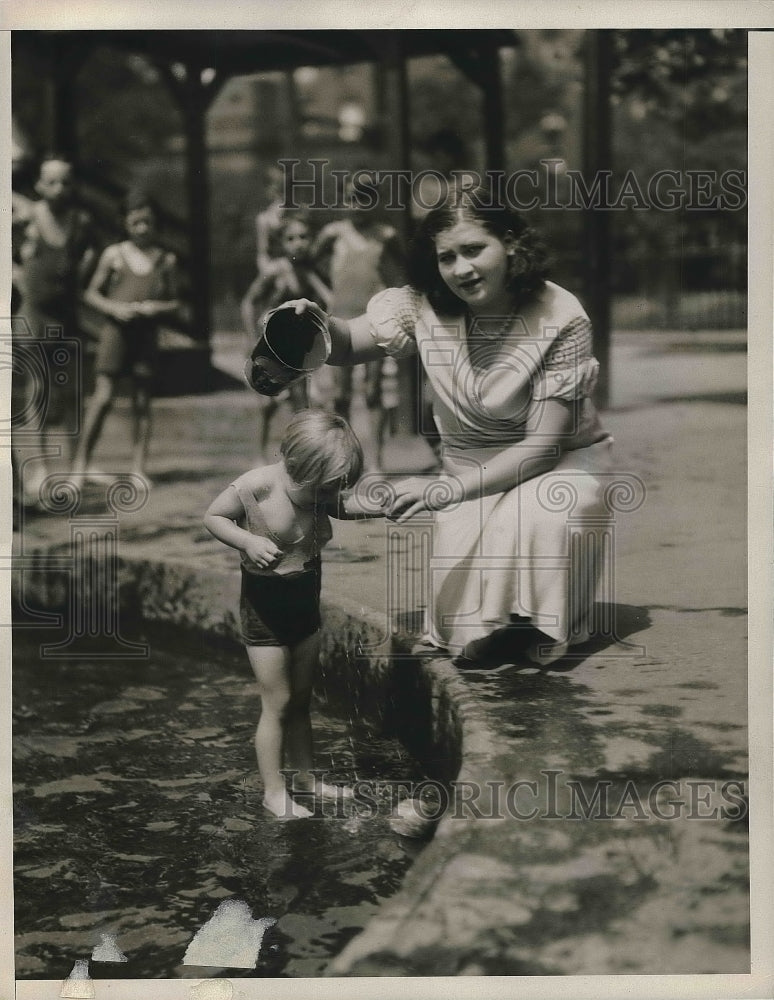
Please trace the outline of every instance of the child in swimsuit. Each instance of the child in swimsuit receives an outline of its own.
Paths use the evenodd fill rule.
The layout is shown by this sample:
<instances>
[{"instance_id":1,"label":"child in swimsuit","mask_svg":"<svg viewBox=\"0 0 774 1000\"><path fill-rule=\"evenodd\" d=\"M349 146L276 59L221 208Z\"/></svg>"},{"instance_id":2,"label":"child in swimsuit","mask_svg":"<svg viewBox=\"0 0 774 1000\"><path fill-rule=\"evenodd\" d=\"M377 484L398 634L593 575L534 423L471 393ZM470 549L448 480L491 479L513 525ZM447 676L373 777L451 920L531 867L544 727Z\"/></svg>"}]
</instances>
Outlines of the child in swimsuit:
<instances>
[{"instance_id":1,"label":"child in swimsuit","mask_svg":"<svg viewBox=\"0 0 774 1000\"><path fill-rule=\"evenodd\" d=\"M90 459L114 400L117 379L126 373L132 379L133 449L132 472L145 478L151 427L150 407L152 378L155 373L157 330L159 320L174 313L179 308L177 267L175 256L159 246L156 237L158 212L152 199L140 190L128 193L124 206L124 224L129 238L105 249L85 294L84 300L105 316L95 362L95 388L86 410L83 431L73 471L88 478Z\"/></svg>"},{"instance_id":2,"label":"child in swimsuit","mask_svg":"<svg viewBox=\"0 0 774 1000\"><path fill-rule=\"evenodd\" d=\"M26 502L38 504L40 487L48 474L46 453L51 454L50 427L57 424L63 426L67 457L71 459L81 422L80 403L80 358L71 353L62 367L56 363L56 356L62 353L63 342L51 334L58 330L67 341L79 341L78 310L81 288L93 266L95 237L92 218L78 205L74 167L66 158L54 154L43 159L35 189L41 198L27 206L24 221L18 219L17 245L18 259L14 277L18 285L18 312L46 360L42 372L25 365L24 343L19 341L20 355L13 377L13 414L30 414L24 426L24 448L18 458L24 466L23 494Z\"/></svg>"},{"instance_id":3,"label":"child in swimsuit","mask_svg":"<svg viewBox=\"0 0 774 1000\"><path fill-rule=\"evenodd\" d=\"M311 239L309 226L302 216L287 215L279 225L276 234L280 242L281 256L265 261L264 266L249 288L241 304L242 317L251 345L260 334L260 325L267 312L291 298L306 297L327 310L330 300L330 291L316 271L310 253ZM310 407L309 378L298 381L278 397L259 397L260 417L260 455L265 461L268 457L268 446L272 420L282 400L288 399L294 413Z\"/></svg>"},{"instance_id":4,"label":"child in swimsuit","mask_svg":"<svg viewBox=\"0 0 774 1000\"><path fill-rule=\"evenodd\" d=\"M356 437L344 419L322 410L305 410L292 417L282 440L279 463L255 468L236 479L210 506L204 518L205 527L219 540L240 551L242 579L240 610L242 638L260 690L262 710L255 736L256 755L264 787L264 805L280 819L308 818L312 812L292 799L286 788L282 762L296 773L293 789L322 796L351 797L351 790L328 785L312 773L313 749L310 722L310 698L320 650L320 551L332 536L329 517L383 517L383 508L368 506L364 498L343 491L354 484L362 472L362 450Z\"/></svg>"}]
</instances>

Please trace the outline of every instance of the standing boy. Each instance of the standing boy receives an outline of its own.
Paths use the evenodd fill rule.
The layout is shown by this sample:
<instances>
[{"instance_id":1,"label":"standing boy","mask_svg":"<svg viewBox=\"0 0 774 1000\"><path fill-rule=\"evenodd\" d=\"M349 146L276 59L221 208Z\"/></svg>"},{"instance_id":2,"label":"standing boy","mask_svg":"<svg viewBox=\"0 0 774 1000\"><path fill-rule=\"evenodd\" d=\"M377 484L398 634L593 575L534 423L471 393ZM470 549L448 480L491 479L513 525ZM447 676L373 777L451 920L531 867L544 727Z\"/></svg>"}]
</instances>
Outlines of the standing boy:
<instances>
[{"instance_id":1,"label":"standing boy","mask_svg":"<svg viewBox=\"0 0 774 1000\"><path fill-rule=\"evenodd\" d=\"M14 384L14 413L30 412L24 433L39 459L31 473L27 472L23 486L24 495L32 502L37 501L40 485L47 474L44 451L48 427L70 417L73 432L69 438L68 457L72 458L80 425L81 411L79 367L83 351L74 351L64 360L62 341L49 335L58 330L69 340L79 340L77 312L81 288L94 260L94 238L91 218L75 204L75 179L73 164L63 156L53 155L43 160L35 189L41 199L32 204L19 253L18 281L20 296L19 315L28 327L45 361L45 375L19 363ZM40 385L40 377L46 378L46 385Z\"/></svg>"}]
</instances>

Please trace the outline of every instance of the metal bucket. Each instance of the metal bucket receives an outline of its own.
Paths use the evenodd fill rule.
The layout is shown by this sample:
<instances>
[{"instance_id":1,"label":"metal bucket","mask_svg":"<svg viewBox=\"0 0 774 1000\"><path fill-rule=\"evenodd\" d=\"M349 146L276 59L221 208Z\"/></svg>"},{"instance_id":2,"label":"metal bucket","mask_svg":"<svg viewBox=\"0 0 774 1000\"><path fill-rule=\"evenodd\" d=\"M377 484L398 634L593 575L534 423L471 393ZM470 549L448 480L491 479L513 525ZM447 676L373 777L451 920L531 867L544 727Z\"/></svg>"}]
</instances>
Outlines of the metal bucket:
<instances>
[{"instance_id":1,"label":"metal bucket","mask_svg":"<svg viewBox=\"0 0 774 1000\"><path fill-rule=\"evenodd\" d=\"M301 314L295 313L295 305L281 305L268 312L264 318L262 335L252 350L245 366L245 374L248 384L258 393L268 396L274 396L324 365L331 353L331 342L327 320L316 310L307 309Z\"/></svg>"}]
</instances>

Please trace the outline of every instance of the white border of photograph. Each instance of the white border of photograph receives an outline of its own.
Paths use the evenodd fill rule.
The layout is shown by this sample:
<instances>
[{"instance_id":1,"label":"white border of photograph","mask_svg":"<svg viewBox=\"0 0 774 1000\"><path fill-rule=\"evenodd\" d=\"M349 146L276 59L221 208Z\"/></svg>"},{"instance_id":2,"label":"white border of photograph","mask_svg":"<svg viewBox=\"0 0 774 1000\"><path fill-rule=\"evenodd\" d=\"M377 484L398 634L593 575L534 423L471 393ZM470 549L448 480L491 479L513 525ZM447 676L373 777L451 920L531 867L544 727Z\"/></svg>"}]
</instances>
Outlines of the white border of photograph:
<instances>
[{"instance_id":1,"label":"white border of photograph","mask_svg":"<svg viewBox=\"0 0 774 1000\"><path fill-rule=\"evenodd\" d=\"M612 977L496 977L279 980L230 979L235 1000L258 997L391 998L563 997L582 998L736 998L772 997L773 912L771 796L772 792L772 338L774 243L774 124L770 110L774 95L774 33L755 33L750 39L749 300L749 470L750 730L752 974L746 975ZM270 0L166 3L141 0L120 7L97 0L62 4L60 0L5 0L0 12L3 97L0 128L10 148L10 29L172 29L225 27L237 29L434 28L444 29L607 27L770 27L774 22L774 2L678 2L651 0L648 4L615 2L521 2L490 0L481 7L464 0L359 4L287 0L281 5ZM0 755L0 1000L46 1000L62 996L62 981L13 981L11 729L10 630L4 629L0 649ZM195 980L98 980L94 982L97 1000L213 998L212 988L197 992ZM6 455L0 487L3 567L7 567L11 533L10 461ZM10 160L2 161L3 210L0 214L0 234L4 248L10 245ZM10 372L2 371L0 397L8 407ZM11 619L7 572L0 613ZM2 272L3 302L10 300L10 273Z\"/></svg>"}]
</instances>

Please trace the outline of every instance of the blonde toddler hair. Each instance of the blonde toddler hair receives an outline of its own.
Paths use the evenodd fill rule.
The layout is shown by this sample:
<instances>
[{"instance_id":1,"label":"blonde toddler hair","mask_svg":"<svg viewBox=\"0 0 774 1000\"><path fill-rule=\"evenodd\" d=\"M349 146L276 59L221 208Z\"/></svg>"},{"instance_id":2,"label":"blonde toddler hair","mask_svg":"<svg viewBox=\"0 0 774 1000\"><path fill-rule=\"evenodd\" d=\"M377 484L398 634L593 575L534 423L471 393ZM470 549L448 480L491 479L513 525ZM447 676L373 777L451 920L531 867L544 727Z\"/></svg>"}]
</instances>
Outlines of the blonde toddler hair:
<instances>
[{"instance_id":1,"label":"blonde toddler hair","mask_svg":"<svg viewBox=\"0 0 774 1000\"><path fill-rule=\"evenodd\" d=\"M288 474L297 483L309 484L321 487L340 483L342 487L352 486L359 478L363 467L363 455L360 442L345 419L326 410L302 410L292 418L286 429L280 449Z\"/></svg>"}]
</instances>

